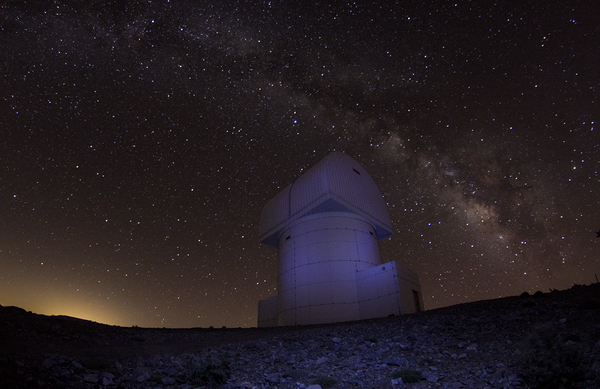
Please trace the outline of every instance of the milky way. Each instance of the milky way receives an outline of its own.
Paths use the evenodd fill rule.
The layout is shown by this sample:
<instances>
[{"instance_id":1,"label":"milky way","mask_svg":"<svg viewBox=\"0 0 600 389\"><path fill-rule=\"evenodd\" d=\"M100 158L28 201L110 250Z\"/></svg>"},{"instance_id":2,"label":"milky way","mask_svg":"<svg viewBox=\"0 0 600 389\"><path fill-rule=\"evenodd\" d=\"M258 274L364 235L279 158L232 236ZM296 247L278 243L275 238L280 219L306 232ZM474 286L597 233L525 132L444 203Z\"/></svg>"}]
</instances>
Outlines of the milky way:
<instances>
[{"instance_id":1,"label":"milky way","mask_svg":"<svg viewBox=\"0 0 600 389\"><path fill-rule=\"evenodd\" d=\"M395 235L379 243L383 262L396 260L420 274L426 310L464 302L592 283L599 272L600 242L595 233L600 227L600 142L598 90L600 81L599 30L594 16L600 11L597 5L538 4L512 1L486 5L458 2L299 5L294 2L262 2L256 5L128 1L30 3L16 0L0 6L0 277L0 305L16 305L38 313L71 315L110 324L159 327L256 326L257 301L277 294L277 250L258 244L259 213L266 202L331 151L344 151L361 163L377 183L388 204Z\"/></svg>"}]
</instances>

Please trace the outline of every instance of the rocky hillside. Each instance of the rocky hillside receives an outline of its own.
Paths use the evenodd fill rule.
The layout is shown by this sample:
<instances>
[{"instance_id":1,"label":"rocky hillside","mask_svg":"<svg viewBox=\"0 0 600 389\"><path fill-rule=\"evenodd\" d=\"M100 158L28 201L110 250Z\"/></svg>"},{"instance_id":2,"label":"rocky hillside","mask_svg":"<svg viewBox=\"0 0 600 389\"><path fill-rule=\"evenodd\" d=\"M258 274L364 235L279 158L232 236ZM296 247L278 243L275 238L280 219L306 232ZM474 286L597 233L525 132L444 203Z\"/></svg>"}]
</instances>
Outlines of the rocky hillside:
<instances>
[{"instance_id":1,"label":"rocky hillside","mask_svg":"<svg viewBox=\"0 0 600 389\"><path fill-rule=\"evenodd\" d=\"M0 307L0 388L185 388L208 387L243 388L322 388L521 388L535 387L556 388L600 388L600 283L588 286L575 286L568 290L518 296L458 305L405 316L339 324L265 329L156 329L115 327L69 317L36 315L15 307Z\"/></svg>"}]
</instances>

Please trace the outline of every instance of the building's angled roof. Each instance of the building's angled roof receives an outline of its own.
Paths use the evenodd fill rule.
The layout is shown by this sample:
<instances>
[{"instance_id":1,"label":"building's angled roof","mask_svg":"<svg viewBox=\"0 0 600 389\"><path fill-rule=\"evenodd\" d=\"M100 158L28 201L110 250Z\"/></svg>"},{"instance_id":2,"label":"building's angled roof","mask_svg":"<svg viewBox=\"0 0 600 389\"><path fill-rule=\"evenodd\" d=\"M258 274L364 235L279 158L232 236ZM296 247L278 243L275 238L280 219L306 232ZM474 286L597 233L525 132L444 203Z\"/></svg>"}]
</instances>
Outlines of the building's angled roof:
<instances>
[{"instance_id":1,"label":"building's angled roof","mask_svg":"<svg viewBox=\"0 0 600 389\"><path fill-rule=\"evenodd\" d=\"M277 248L279 235L284 228L303 216L311 214L326 212L350 212L361 216L371 222L377 233L378 241L392 235L392 228L386 204L381 193L373 180L362 166L351 157L341 152L335 152L330 154L302 175L266 204L262 211L260 225L259 239L261 243Z\"/></svg>"}]
</instances>

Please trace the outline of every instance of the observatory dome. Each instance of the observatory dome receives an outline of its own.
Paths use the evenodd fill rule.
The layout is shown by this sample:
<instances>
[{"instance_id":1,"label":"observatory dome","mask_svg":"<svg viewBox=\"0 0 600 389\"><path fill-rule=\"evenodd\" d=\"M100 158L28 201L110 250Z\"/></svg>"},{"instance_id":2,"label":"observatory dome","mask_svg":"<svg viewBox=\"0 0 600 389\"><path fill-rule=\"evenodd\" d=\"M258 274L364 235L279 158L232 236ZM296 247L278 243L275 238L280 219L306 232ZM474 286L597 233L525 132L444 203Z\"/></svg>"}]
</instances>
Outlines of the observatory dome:
<instances>
[{"instance_id":1,"label":"observatory dome","mask_svg":"<svg viewBox=\"0 0 600 389\"><path fill-rule=\"evenodd\" d=\"M356 214L367 220L374 228L377 240L382 240L392 234L392 228L386 204L381 193L373 180L362 166L349 156L340 152L333 152L319 162L267 203L262 212L260 224L259 239L261 243L277 248L280 235L284 229L298 220L308 215L331 212L343 212Z\"/></svg>"},{"instance_id":2,"label":"observatory dome","mask_svg":"<svg viewBox=\"0 0 600 389\"><path fill-rule=\"evenodd\" d=\"M258 323L259 327L316 324L365 319L420 311L423 305L418 275L394 261L381 264L378 241L392 235L392 228L385 201L375 183L362 166L345 154L336 151L319 162L266 204L261 215L259 238L260 242L278 249L278 295L259 301Z\"/></svg>"}]
</instances>

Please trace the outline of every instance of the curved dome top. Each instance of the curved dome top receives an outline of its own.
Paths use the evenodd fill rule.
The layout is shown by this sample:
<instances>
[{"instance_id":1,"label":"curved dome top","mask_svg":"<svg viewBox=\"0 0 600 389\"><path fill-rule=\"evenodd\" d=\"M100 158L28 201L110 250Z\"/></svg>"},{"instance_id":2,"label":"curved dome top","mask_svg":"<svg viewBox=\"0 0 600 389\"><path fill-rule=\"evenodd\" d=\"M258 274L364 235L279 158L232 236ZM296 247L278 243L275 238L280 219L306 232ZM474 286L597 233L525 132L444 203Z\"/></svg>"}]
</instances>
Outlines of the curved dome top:
<instances>
[{"instance_id":1,"label":"curved dome top","mask_svg":"<svg viewBox=\"0 0 600 389\"><path fill-rule=\"evenodd\" d=\"M392 228L386 204L381 193L373 180L362 166L351 157L341 152L333 152L307 171L266 204L261 215L259 238L260 242L276 248L278 247L279 234L287 226L306 215L327 212L347 212L359 215L371 222L376 231L378 241L392 235Z\"/></svg>"}]
</instances>

